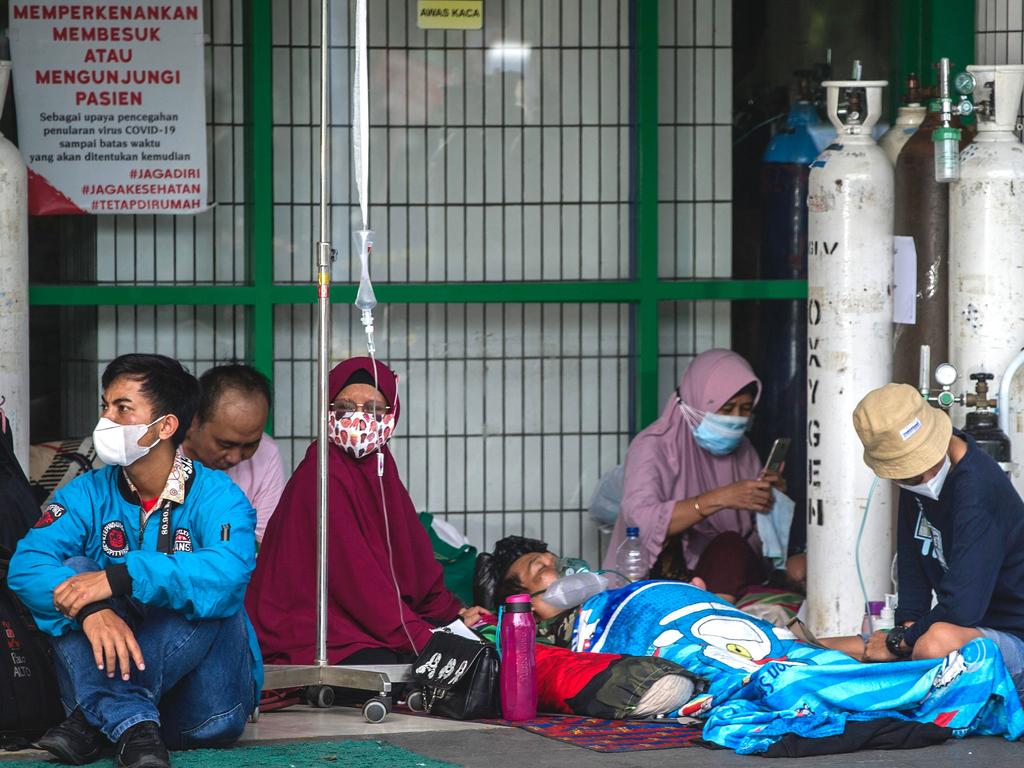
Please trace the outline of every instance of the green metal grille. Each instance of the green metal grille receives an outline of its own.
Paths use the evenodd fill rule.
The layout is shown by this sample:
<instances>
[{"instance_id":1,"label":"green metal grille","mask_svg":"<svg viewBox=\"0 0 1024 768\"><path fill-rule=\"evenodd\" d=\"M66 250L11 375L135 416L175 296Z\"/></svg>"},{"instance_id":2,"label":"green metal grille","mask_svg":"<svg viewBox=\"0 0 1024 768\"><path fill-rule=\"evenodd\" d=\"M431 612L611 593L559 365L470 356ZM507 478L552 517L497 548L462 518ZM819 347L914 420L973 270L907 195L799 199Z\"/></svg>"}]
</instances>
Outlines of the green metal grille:
<instances>
[{"instance_id":1,"label":"green metal grille","mask_svg":"<svg viewBox=\"0 0 1024 768\"><path fill-rule=\"evenodd\" d=\"M396 452L418 505L456 518L479 545L503 533L523 531L593 557L600 543L583 510L598 476L622 459L628 435L654 418L664 394L689 356L704 348L704 324L727 330L721 302L750 298L801 298L807 290L801 281L729 281L722 216L728 216L728 161L721 158L729 121L713 84L710 116L662 107L667 98L692 98L682 76L686 61L703 62L724 77L730 0L545 0L488 0L484 32L420 32L412 22L415 0L371 2L372 161L371 218L383 260L374 264L382 355L403 373L406 410ZM274 428L290 461L297 461L310 437L313 344L311 264L318 203L314 148L317 140L318 20L308 1L207 2L210 154L217 208L196 218L98 217L96 283L88 285L33 284L33 307L78 308L118 327L117 344L97 350L79 374L133 345L181 356L199 371L212 362L245 357L276 380ZM348 83L351 33L350 2L337 0L333 20L333 231L339 253L334 279L344 282L353 275L349 239L355 197L349 179ZM336 285L335 358L361 353L364 342L352 316L353 285ZM489 52L496 40L528 42L537 67L487 73ZM208 333L203 317L217 318L216 347L204 350L158 336ZM674 37L666 36L659 19L671 14ZM687 18L704 25L689 40ZM92 404L75 429L95 418ZM658 85L671 67L671 89ZM436 72L444 73L439 107ZM673 177L693 173L692 185Z\"/></svg>"}]
</instances>

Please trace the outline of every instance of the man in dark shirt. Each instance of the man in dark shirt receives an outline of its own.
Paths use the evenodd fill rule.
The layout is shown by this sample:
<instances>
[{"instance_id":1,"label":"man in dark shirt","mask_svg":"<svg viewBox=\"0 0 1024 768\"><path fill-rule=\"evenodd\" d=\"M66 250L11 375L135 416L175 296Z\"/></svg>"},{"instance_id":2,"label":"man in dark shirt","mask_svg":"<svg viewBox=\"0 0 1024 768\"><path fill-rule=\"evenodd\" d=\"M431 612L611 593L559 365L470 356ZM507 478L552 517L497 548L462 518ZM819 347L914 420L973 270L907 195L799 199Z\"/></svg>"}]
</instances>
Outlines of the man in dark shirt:
<instances>
[{"instance_id":1,"label":"man in dark shirt","mask_svg":"<svg viewBox=\"0 0 1024 768\"><path fill-rule=\"evenodd\" d=\"M930 406L910 384L890 384L869 393L854 410L853 422L865 449L864 461L880 478L894 480L901 487L897 540L899 588L895 630L875 633L868 640L864 658L869 661L888 661L904 658L942 658L977 637L988 637L998 645L1019 692L1024 696L1024 503L995 461L982 451L968 434L953 430L948 415ZM933 591L938 601L932 607Z\"/></svg>"}]
</instances>

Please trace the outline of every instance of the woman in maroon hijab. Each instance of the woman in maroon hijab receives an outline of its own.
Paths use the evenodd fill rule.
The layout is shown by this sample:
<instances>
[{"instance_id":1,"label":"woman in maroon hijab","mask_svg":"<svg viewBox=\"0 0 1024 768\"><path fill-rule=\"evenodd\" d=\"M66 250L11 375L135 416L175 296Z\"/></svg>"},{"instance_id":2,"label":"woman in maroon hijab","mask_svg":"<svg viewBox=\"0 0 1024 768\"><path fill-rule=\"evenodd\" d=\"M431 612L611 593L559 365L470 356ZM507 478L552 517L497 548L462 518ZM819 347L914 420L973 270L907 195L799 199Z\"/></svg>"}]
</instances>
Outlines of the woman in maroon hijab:
<instances>
[{"instance_id":1,"label":"woman in maroon hijab","mask_svg":"<svg viewBox=\"0 0 1024 768\"><path fill-rule=\"evenodd\" d=\"M329 433L329 530L327 651L330 663L377 664L405 662L424 647L432 629L463 615L475 621L477 611L467 611L443 584L442 569L433 556L431 543L402 482L387 445L400 415L396 376L384 363L377 362L377 389L370 357L345 360L331 371L329 385L332 396ZM315 441L290 479L267 528L246 597L246 609L256 631L265 662L281 664L306 664L314 662L316 638L316 514L317 457Z\"/></svg>"}]
</instances>

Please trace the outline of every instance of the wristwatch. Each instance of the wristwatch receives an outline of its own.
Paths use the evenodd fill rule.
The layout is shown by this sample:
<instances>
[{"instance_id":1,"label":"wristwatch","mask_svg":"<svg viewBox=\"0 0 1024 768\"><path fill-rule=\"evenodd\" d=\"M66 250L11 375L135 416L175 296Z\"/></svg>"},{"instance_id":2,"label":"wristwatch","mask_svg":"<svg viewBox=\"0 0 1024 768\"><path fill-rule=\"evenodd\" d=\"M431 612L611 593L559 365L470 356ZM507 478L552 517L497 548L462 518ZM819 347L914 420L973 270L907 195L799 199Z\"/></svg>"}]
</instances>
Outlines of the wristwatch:
<instances>
[{"instance_id":1,"label":"wristwatch","mask_svg":"<svg viewBox=\"0 0 1024 768\"><path fill-rule=\"evenodd\" d=\"M910 656L912 652L911 648L904 649L902 645L908 628L904 626L897 626L890 630L886 638L886 646L893 655L899 658L906 658Z\"/></svg>"}]
</instances>

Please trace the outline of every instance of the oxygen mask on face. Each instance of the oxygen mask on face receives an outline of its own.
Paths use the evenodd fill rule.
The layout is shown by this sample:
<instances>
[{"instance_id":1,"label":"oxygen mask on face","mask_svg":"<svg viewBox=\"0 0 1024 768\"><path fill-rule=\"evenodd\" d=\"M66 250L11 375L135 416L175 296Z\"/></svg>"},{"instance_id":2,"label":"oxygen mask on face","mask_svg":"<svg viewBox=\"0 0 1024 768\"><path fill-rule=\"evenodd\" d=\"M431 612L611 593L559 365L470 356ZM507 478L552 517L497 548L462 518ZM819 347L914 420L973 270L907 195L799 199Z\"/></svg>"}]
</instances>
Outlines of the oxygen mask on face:
<instances>
[{"instance_id":1,"label":"oxygen mask on face","mask_svg":"<svg viewBox=\"0 0 1024 768\"><path fill-rule=\"evenodd\" d=\"M580 571L568 575L564 575L549 585L547 589L530 596L538 597L546 603L559 611L565 611L580 605L591 597L604 591L608 588L608 580L604 575L588 571Z\"/></svg>"},{"instance_id":2,"label":"oxygen mask on face","mask_svg":"<svg viewBox=\"0 0 1024 768\"><path fill-rule=\"evenodd\" d=\"M530 597L538 597L547 604L560 611L564 611L577 607L592 597L610 589L616 589L628 584L629 580L614 571L591 572L589 563L581 558L560 557L555 560L554 568L559 577L545 589L534 593Z\"/></svg>"},{"instance_id":3,"label":"oxygen mask on face","mask_svg":"<svg viewBox=\"0 0 1024 768\"><path fill-rule=\"evenodd\" d=\"M584 559L576 558L560 557L556 559L555 569L561 577L592 571L589 565Z\"/></svg>"}]
</instances>

